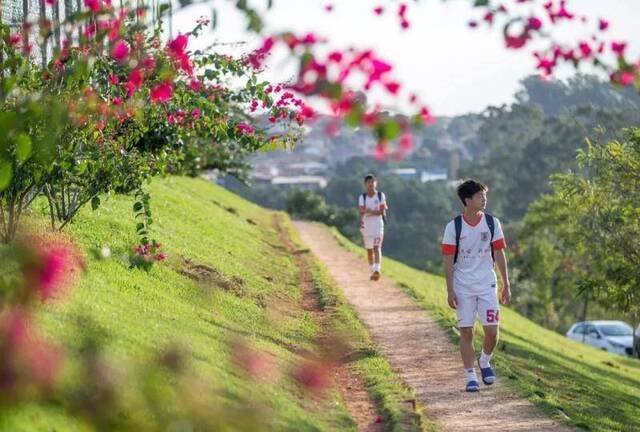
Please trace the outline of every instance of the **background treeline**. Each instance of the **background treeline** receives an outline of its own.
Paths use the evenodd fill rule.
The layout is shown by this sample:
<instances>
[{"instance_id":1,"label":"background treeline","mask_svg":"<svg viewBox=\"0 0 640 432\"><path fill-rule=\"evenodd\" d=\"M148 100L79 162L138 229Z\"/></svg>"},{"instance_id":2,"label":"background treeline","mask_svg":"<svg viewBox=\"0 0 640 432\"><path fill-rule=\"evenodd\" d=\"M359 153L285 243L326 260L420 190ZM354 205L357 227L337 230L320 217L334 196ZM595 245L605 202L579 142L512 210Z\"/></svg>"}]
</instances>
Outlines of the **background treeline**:
<instances>
[{"instance_id":1,"label":"background treeline","mask_svg":"<svg viewBox=\"0 0 640 432\"><path fill-rule=\"evenodd\" d=\"M362 178L368 171L378 174L380 187L387 195L390 207L384 253L415 267L439 273L441 268L440 245L443 227L460 209L453 182L443 181L422 182L386 174L391 168L448 166L450 149L442 149L442 135L463 148L459 177L474 177L490 185L489 211L502 219L509 242L517 309L540 324L564 332L571 323L585 315L590 318L604 317L634 320L630 312L633 307L605 301L600 294L607 284L602 277L592 278L580 266L587 265L573 245L559 243L575 241L559 233L567 223L578 224L572 217L559 217L540 203L555 197L554 211L559 211L561 198L569 192L559 189L555 175L584 175L585 185L591 183L595 174L577 154L587 150L587 141L592 140L596 147L619 141L633 148L632 128L640 125L640 97L632 90L621 90L590 76L578 76L566 82L558 81L544 82L533 76L524 80L513 105L488 108L485 112L446 119L424 130L417 140L418 147L412 155L400 161L378 161L365 155L330 169L328 186L321 191L283 190L269 185L247 186L231 178L226 179L227 187L265 206L286 210L295 217L317 220L335 226L350 239L359 240L358 219L354 204L363 189ZM637 227L639 218L637 200L628 210L635 218L619 219ZM638 245L638 235L619 239ZM637 180L639 170L625 174ZM627 198L611 195L612 200ZM612 195L622 189L612 188ZM638 284L631 291L640 289Z\"/></svg>"}]
</instances>

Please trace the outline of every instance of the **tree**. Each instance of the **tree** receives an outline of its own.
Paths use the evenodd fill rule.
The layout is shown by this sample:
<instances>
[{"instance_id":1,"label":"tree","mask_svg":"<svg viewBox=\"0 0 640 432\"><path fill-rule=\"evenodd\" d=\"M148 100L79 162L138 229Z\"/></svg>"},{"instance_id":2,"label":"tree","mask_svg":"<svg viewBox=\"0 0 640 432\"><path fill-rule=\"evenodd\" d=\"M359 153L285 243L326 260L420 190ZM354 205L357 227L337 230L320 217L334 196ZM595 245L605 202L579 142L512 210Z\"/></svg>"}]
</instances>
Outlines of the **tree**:
<instances>
[{"instance_id":1,"label":"tree","mask_svg":"<svg viewBox=\"0 0 640 432\"><path fill-rule=\"evenodd\" d=\"M640 129L628 129L624 141L612 141L606 144L588 142L587 148L577 153L578 170L553 176L553 193L542 198L533 205L527 219L528 238L532 239L545 231L552 234L567 269L557 266L557 270L568 271L573 277L577 291L591 296L605 308L632 316L635 328L640 320L640 226L639 221L640 210ZM533 242L525 242L525 248L531 248Z\"/></svg>"}]
</instances>

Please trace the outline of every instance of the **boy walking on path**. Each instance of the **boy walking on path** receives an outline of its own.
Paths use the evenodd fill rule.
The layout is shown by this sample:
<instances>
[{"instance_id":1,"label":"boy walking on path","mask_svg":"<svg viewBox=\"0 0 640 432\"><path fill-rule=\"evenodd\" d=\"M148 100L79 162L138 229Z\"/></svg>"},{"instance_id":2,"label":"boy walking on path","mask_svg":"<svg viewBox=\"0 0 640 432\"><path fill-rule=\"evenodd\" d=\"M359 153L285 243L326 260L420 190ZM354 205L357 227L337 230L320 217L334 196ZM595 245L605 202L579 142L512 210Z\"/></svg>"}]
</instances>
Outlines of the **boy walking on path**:
<instances>
[{"instance_id":1,"label":"boy walking on path","mask_svg":"<svg viewBox=\"0 0 640 432\"><path fill-rule=\"evenodd\" d=\"M384 235L384 216L387 209L388 209L385 194L377 190L377 181L374 175L368 174L364 180L366 192L360 195L358 205L360 216L360 228L364 244L368 254L368 260L371 270L371 274L370 279L375 281L379 280L381 272L381 251Z\"/></svg>"},{"instance_id":2,"label":"boy walking on path","mask_svg":"<svg viewBox=\"0 0 640 432\"><path fill-rule=\"evenodd\" d=\"M478 363L484 384L489 385L494 384L496 377L490 363L493 351L498 341L498 327L500 318L497 291L497 278L493 267L496 263L501 275L502 285L499 301L503 304L508 304L511 296L505 252L506 245L500 222L497 218L483 212L486 206L488 187L474 180L467 180L457 187L457 193L464 206L464 213L447 224L442 244L449 305L457 312L458 326L460 330L460 351L467 379L466 392L479 392L479 386L475 366L475 354L473 344L473 336L475 320L478 314L484 329L484 341Z\"/></svg>"}]
</instances>

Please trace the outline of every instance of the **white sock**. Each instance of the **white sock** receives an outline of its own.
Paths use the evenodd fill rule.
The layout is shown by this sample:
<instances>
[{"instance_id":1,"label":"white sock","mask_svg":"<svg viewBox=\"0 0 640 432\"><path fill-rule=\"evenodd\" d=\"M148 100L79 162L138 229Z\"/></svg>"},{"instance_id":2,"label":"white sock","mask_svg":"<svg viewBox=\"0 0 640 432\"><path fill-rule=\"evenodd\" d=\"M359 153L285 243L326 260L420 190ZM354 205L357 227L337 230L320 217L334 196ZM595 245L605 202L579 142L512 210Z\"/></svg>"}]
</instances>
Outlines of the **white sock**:
<instances>
[{"instance_id":1,"label":"white sock","mask_svg":"<svg viewBox=\"0 0 640 432\"><path fill-rule=\"evenodd\" d=\"M376 268L375 265L376 264L372 264L371 266L370 264L370 269L372 273L374 272Z\"/></svg>"},{"instance_id":2,"label":"white sock","mask_svg":"<svg viewBox=\"0 0 640 432\"><path fill-rule=\"evenodd\" d=\"M374 264L374 271L376 271L380 272L380 267L381 267L379 263L375 263L377 264Z\"/></svg>"},{"instance_id":3,"label":"white sock","mask_svg":"<svg viewBox=\"0 0 640 432\"><path fill-rule=\"evenodd\" d=\"M465 372L467 376L467 382L472 381L478 381L475 368L471 368L469 369L465 369Z\"/></svg>"},{"instance_id":4,"label":"white sock","mask_svg":"<svg viewBox=\"0 0 640 432\"><path fill-rule=\"evenodd\" d=\"M490 361L492 357L492 354L486 354L482 349L481 355L479 359L479 363L481 368L486 368L490 367Z\"/></svg>"}]
</instances>

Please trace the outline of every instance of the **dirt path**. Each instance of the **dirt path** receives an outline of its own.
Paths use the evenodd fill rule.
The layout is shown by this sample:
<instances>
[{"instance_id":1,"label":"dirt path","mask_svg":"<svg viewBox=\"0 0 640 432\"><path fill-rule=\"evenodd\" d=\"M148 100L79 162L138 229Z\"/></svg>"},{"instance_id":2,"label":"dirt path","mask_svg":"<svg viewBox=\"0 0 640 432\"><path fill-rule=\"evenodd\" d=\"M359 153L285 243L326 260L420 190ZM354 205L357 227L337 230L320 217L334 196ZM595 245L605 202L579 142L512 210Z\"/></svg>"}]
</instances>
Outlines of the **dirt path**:
<instances>
[{"instance_id":1,"label":"dirt path","mask_svg":"<svg viewBox=\"0 0 640 432\"><path fill-rule=\"evenodd\" d=\"M499 375L497 383L490 387L483 386L477 394L464 393L464 379L458 351L435 320L396 285L385 278L376 283L368 281L367 266L363 259L341 247L328 230L312 223L296 222L301 238L328 268L332 276L350 301L393 367L404 381L414 389L419 400L426 408L428 418L446 431L476 432L519 431L569 431L573 430L548 418L529 402L520 398L503 385Z\"/></svg>"},{"instance_id":2,"label":"dirt path","mask_svg":"<svg viewBox=\"0 0 640 432\"><path fill-rule=\"evenodd\" d=\"M356 423L360 432L381 432L385 431L385 425L378 420L381 418L377 409L361 379L350 371L347 364L338 364L332 371L333 380L336 387L340 392L349 412ZM318 343L322 343L322 339L333 333L329 324L330 317L328 313L322 310L318 294L314 289L313 282L304 257L289 238L286 232L282 229L278 217L274 215L274 225L285 248L293 255L295 263L299 269L299 276L302 293L301 305L302 309L312 314L314 320L322 330L322 335Z\"/></svg>"}]
</instances>

